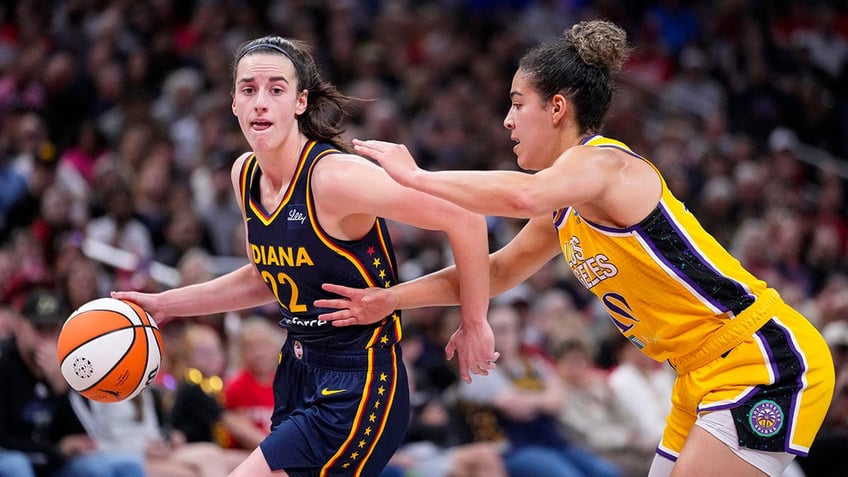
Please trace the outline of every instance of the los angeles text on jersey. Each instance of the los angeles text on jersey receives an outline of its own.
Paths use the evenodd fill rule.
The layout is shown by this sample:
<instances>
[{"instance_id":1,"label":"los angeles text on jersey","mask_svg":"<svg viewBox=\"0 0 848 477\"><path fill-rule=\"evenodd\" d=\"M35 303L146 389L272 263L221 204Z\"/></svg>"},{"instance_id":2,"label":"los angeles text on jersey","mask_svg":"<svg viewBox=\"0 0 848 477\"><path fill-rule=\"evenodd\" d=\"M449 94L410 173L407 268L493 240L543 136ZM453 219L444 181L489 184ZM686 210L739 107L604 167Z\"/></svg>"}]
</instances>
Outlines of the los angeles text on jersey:
<instances>
[{"instance_id":1,"label":"los angeles text on jersey","mask_svg":"<svg viewBox=\"0 0 848 477\"><path fill-rule=\"evenodd\" d=\"M601 254L585 257L578 237L572 236L567 244L563 247L566 253L567 262L576 278L588 289L592 288L602 281L617 275L618 269L609 259L606 255Z\"/></svg>"},{"instance_id":2,"label":"los angeles text on jersey","mask_svg":"<svg viewBox=\"0 0 848 477\"><path fill-rule=\"evenodd\" d=\"M314 266L314 263L305 247L268 246L251 244L250 247L254 264L269 265L287 267Z\"/></svg>"}]
</instances>

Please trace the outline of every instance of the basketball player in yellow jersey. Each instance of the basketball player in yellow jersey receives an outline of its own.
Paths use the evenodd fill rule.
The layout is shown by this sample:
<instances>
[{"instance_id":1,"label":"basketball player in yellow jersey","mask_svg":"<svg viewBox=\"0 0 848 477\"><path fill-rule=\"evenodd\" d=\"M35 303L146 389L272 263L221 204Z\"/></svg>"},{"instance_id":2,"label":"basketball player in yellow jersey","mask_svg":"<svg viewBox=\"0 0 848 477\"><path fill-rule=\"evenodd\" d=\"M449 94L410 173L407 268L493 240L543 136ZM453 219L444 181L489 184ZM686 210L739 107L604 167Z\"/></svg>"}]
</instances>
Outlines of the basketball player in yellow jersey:
<instances>
[{"instance_id":1,"label":"basketball player in yellow jersey","mask_svg":"<svg viewBox=\"0 0 848 477\"><path fill-rule=\"evenodd\" d=\"M806 319L784 303L776 291L746 271L698 222L670 191L656 167L621 143L598 134L612 97L612 73L618 70L628 51L625 32L610 22L592 21L575 24L561 39L537 46L522 58L510 89L511 106L503 124L511 133L518 165L534 174L515 171L426 171L419 169L404 146L375 141L354 141L355 150L378 161L398 183L453 202L482 214L530 219L511 242L490 256L490 287L494 296L525 280L560 252L579 281L600 299L618 330L652 359L668 361L677 371L670 415L649 476L779 476L796 455L806 454L825 416L834 389L834 367L824 339ZM348 297L319 303L339 309L325 317L342 326L382 318L385 310L456 303L458 286L455 270L445 269L387 290L324 286Z\"/></svg>"}]
</instances>

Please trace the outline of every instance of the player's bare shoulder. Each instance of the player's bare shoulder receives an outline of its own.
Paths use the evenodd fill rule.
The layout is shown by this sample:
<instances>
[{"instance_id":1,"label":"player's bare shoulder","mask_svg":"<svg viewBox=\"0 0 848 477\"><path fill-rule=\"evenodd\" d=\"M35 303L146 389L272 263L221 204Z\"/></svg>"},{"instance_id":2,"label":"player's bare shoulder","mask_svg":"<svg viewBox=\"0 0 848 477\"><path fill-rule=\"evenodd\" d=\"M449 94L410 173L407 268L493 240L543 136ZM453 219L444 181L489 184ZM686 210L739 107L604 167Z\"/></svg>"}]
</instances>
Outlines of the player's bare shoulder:
<instances>
[{"instance_id":1,"label":"player's bare shoulder","mask_svg":"<svg viewBox=\"0 0 848 477\"><path fill-rule=\"evenodd\" d=\"M253 152L251 151L247 151L238 156L234 161L231 167L231 177L235 183L237 181L245 162L248 158L252 156Z\"/></svg>"},{"instance_id":2,"label":"player's bare shoulder","mask_svg":"<svg viewBox=\"0 0 848 477\"><path fill-rule=\"evenodd\" d=\"M379 171L379 167L363 157L354 154L344 153L332 153L322 157L314 166L310 176L310 183L315 198L320 197L324 200L331 199L337 201L350 200L361 194L368 186L370 177L375 171Z\"/></svg>"},{"instance_id":3,"label":"player's bare shoulder","mask_svg":"<svg viewBox=\"0 0 848 477\"><path fill-rule=\"evenodd\" d=\"M325 155L315 164L311 176L311 182L313 187L338 187L354 181L359 177L370 169L377 167L375 164L359 155L339 152Z\"/></svg>"},{"instance_id":4,"label":"player's bare shoulder","mask_svg":"<svg viewBox=\"0 0 848 477\"><path fill-rule=\"evenodd\" d=\"M555 161L553 166L559 170L568 171L572 174L587 174L591 176L605 175L613 173L626 167L629 160L626 152L611 148L604 148L586 145L577 145L566 149Z\"/></svg>"}]
</instances>

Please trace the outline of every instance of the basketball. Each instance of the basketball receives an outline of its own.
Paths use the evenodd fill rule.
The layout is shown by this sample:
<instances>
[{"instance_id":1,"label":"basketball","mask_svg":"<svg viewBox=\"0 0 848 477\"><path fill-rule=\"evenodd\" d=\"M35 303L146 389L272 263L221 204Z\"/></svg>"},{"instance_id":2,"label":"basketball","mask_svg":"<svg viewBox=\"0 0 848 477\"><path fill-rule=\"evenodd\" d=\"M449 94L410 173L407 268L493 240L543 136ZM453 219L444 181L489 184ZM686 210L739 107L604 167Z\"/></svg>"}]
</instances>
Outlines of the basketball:
<instances>
[{"instance_id":1,"label":"basketball","mask_svg":"<svg viewBox=\"0 0 848 477\"><path fill-rule=\"evenodd\" d=\"M70 386L88 399L101 402L117 402L132 398L144 390L155 378L160 368L161 356L161 336L159 328L149 314L137 304L112 298L99 298L82 305L67 318L60 332L57 343L58 358L63 376Z\"/></svg>"}]
</instances>

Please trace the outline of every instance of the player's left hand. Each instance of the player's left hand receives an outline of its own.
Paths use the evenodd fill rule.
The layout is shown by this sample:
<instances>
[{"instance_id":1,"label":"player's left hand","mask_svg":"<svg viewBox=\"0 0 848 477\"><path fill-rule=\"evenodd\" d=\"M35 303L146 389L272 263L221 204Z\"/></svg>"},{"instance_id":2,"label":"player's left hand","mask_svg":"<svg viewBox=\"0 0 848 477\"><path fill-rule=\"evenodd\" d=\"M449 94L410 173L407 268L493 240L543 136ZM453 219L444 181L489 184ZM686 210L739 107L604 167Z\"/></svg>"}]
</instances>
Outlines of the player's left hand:
<instances>
[{"instance_id":1,"label":"player's left hand","mask_svg":"<svg viewBox=\"0 0 848 477\"><path fill-rule=\"evenodd\" d=\"M391 288L381 288L377 287L365 288L353 288L340 285L326 283L321 286L323 290L340 295L340 298L319 299L314 301L315 307L337 309L337 311L324 313L317 316L321 320L329 321L335 326L364 325L378 322L388 316L396 310L398 305L398 298Z\"/></svg>"},{"instance_id":2,"label":"player's left hand","mask_svg":"<svg viewBox=\"0 0 848 477\"><path fill-rule=\"evenodd\" d=\"M460 376L467 384L472 381L471 374L488 375L489 371L496 368L496 362L500 354L494 350L494 336L488 322L484 320L480 325L470 328L464 323L454 332L445 348L446 356L449 361L455 355L457 356Z\"/></svg>"},{"instance_id":3,"label":"player's left hand","mask_svg":"<svg viewBox=\"0 0 848 477\"><path fill-rule=\"evenodd\" d=\"M377 161L386 172L397 182L411 188L414 175L420 170L411 154L405 145L382 141L372 140L364 140L354 139L352 142L356 152Z\"/></svg>"}]
</instances>

